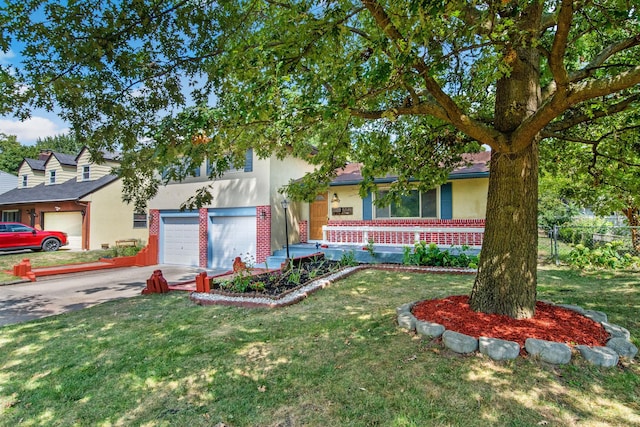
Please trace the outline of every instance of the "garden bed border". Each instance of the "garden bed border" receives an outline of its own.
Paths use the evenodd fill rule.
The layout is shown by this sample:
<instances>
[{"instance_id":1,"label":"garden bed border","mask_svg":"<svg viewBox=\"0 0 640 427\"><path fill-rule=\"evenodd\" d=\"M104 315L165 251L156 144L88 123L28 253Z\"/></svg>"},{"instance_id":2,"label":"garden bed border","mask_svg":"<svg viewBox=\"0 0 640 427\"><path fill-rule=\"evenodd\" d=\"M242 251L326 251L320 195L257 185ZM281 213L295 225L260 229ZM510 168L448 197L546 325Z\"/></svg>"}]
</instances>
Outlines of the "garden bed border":
<instances>
[{"instance_id":1,"label":"garden bed border","mask_svg":"<svg viewBox=\"0 0 640 427\"><path fill-rule=\"evenodd\" d=\"M320 277L301 286L274 297L257 293L243 294L213 290L207 293L199 292L191 292L190 299L195 303L201 305L225 305L249 308L276 308L291 305L299 302L311 294L328 286L335 281L345 278L360 270L371 269L390 271L399 271L419 273L462 274L476 274L477 270L468 268L452 267L432 267L410 266L391 264L368 264L355 266L345 267L333 273Z\"/></svg>"}]
</instances>

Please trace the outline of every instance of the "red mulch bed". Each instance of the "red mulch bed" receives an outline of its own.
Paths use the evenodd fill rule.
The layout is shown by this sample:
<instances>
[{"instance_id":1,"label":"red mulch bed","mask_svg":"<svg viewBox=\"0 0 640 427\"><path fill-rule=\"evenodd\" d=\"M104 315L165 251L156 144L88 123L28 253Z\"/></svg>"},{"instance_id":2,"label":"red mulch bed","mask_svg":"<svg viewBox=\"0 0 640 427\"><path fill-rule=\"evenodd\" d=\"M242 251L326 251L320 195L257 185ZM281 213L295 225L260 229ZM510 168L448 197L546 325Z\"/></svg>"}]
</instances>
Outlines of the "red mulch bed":
<instances>
[{"instance_id":1,"label":"red mulch bed","mask_svg":"<svg viewBox=\"0 0 640 427\"><path fill-rule=\"evenodd\" d=\"M418 302L414 307L412 312L416 319L439 324L450 330L478 338L482 336L517 342L523 349L526 338L534 338L563 343L573 346L579 344L593 346L605 346L609 336L600 324L574 311L553 305L537 302L535 316L530 319L514 319L504 315L479 313L471 310L468 303L468 296L463 295Z\"/></svg>"}]
</instances>

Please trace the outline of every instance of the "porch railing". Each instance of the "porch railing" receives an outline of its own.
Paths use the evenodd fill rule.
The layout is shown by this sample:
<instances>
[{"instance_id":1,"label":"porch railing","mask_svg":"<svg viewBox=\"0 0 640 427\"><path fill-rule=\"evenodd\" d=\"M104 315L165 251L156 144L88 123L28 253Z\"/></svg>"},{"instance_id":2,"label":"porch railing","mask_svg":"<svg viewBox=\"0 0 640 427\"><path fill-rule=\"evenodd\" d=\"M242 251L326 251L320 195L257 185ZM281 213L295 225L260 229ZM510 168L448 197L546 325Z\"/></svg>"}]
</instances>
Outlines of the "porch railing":
<instances>
[{"instance_id":1,"label":"porch railing","mask_svg":"<svg viewBox=\"0 0 640 427\"><path fill-rule=\"evenodd\" d=\"M428 243L435 243L442 246L456 246L465 245L475 248L481 248L484 235L484 227L421 227L399 226L366 226L326 225L322 227L323 233L323 242L327 243L348 244L361 244L365 245L371 241L377 245L398 246L411 246L420 241L424 241Z\"/></svg>"}]
</instances>

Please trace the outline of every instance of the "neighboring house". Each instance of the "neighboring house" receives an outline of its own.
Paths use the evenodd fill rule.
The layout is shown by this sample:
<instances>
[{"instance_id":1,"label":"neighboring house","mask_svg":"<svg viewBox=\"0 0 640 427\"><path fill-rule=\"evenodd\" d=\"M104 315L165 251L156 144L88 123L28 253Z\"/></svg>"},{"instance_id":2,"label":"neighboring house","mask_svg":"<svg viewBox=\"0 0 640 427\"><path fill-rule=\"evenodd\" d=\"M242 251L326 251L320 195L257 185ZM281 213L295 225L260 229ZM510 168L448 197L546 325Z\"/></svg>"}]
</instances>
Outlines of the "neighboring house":
<instances>
[{"instance_id":1,"label":"neighboring house","mask_svg":"<svg viewBox=\"0 0 640 427\"><path fill-rule=\"evenodd\" d=\"M267 159L258 159L250 148L247 152L244 168L231 170L215 181L209 181L206 163L194 175L180 182L171 182L160 188L156 197L149 201L149 212L151 220L149 241L158 241L158 262L214 268L231 269L235 257L239 256L246 261L262 264L273 251L285 246L285 219L281 202L284 198L278 191L291 180L299 178L314 168L306 161L289 157L281 160L273 156ZM179 205L200 188L210 184L213 197L211 204L196 211L180 212ZM287 211L290 243L307 238L299 235L301 227L299 223L304 203L292 203Z\"/></svg>"},{"instance_id":2,"label":"neighboring house","mask_svg":"<svg viewBox=\"0 0 640 427\"><path fill-rule=\"evenodd\" d=\"M68 247L75 249L98 249L106 245L114 246L117 240L132 239L146 240L148 233L146 212L136 213L133 207L122 202L122 184L120 179L111 173L112 168L118 165L117 157L109 152L104 155L105 162L101 164L91 162L89 151L84 147L77 156L51 152L43 152L38 159L24 159L18 168L17 187L14 179L13 189L0 195L1 221L16 221L44 229L63 231L68 234L70 243Z\"/></svg>"},{"instance_id":3,"label":"neighboring house","mask_svg":"<svg viewBox=\"0 0 640 427\"><path fill-rule=\"evenodd\" d=\"M2 194L6 192L15 188L16 182L17 177L16 176L6 172L2 171L0 171L0 194Z\"/></svg>"},{"instance_id":4,"label":"neighboring house","mask_svg":"<svg viewBox=\"0 0 640 427\"><path fill-rule=\"evenodd\" d=\"M417 230L419 239L444 245L455 244L468 244L472 246L481 246L483 233L488 186L490 151L465 155L465 159L469 164L451 171L447 182L439 187L426 192L413 191L409 196L403 197L400 204L380 208L374 205L376 194L370 194L363 199L359 194L359 185L362 181L361 164L349 164L337 171L337 176L331 183L328 193L319 196L309 205L308 218L309 240L336 243L362 244L371 240L377 244L399 245L414 244L416 234L405 230L412 228ZM397 177L389 176L375 180L379 194L383 192ZM449 232L448 228L456 228L457 232ZM430 228L431 233L420 229Z\"/></svg>"},{"instance_id":5,"label":"neighboring house","mask_svg":"<svg viewBox=\"0 0 640 427\"><path fill-rule=\"evenodd\" d=\"M157 196L149 202L151 223L149 241L158 241L158 262L214 268L230 269L236 256L260 264L276 250L281 249L286 244L284 214L281 204L283 197L278 191L286 184L313 170L313 166L301 159L258 159L249 149L244 169L230 171L220 179L210 182L207 177L205 164L191 177L181 182L172 182L159 189ZM416 193L406 200L411 204L409 211L398 207L376 208L373 204L374 194L360 199L358 186L362 180L359 164L349 164L339 171L327 194L319 195L313 203L293 202L287 212L290 243L314 241L323 241L323 226L345 228L346 232L331 231L325 237L325 242L363 243L363 232L354 232L352 228L373 227L422 227L459 229L464 228L472 232L470 244L479 247L482 238L488 185L488 164L490 152L471 155L467 158L473 165L459 168L451 173L449 182L425 194ZM213 202L197 211L179 212L179 204L207 183L212 185ZM382 232L369 234L378 244L405 244ZM390 176L376 181L381 191L396 178ZM418 236L433 242L433 237L422 234Z\"/></svg>"}]
</instances>

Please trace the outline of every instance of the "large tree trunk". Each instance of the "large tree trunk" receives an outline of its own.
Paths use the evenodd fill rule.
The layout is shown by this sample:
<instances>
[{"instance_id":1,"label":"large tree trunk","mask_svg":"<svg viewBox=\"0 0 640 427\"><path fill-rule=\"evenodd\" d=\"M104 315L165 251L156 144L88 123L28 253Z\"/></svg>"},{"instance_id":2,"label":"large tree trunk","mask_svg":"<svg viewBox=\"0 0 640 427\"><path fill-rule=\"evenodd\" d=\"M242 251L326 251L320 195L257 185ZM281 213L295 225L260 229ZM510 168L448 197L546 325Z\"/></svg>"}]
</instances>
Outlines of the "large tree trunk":
<instances>
[{"instance_id":1,"label":"large tree trunk","mask_svg":"<svg viewBox=\"0 0 640 427\"><path fill-rule=\"evenodd\" d=\"M528 318L533 316L535 311L537 276L537 212L538 190L538 136L528 136L529 140L512 138L507 146L501 146L492 152L484 239L477 276L470 297L471 308L477 311L507 315L514 318ZM513 44L504 45L503 60L510 68L510 74L498 80L496 84L495 127L504 134L513 136L520 125L539 108L541 102L539 54L534 42L537 38L542 10L540 2L532 2L523 9L513 8L511 12L520 24Z\"/></svg>"},{"instance_id":2,"label":"large tree trunk","mask_svg":"<svg viewBox=\"0 0 640 427\"><path fill-rule=\"evenodd\" d=\"M630 207L623 209L623 213L624 213L628 220L629 225L631 228L631 237L633 248L635 252L640 252L640 230L637 228L640 227L640 209L635 207Z\"/></svg>"},{"instance_id":3,"label":"large tree trunk","mask_svg":"<svg viewBox=\"0 0 640 427\"><path fill-rule=\"evenodd\" d=\"M511 155L493 152L491 158L485 232L478 273L471 294L470 303L473 310L489 313L503 314L515 318L528 318L533 316L535 308L537 275L537 246L538 156L537 143L533 143L523 152Z\"/></svg>"}]
</instances>

